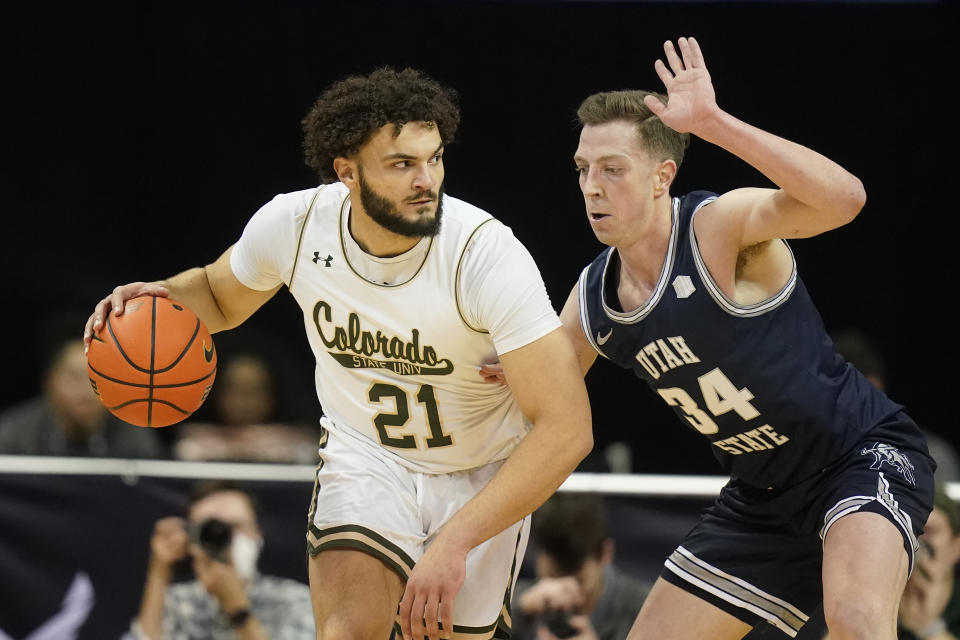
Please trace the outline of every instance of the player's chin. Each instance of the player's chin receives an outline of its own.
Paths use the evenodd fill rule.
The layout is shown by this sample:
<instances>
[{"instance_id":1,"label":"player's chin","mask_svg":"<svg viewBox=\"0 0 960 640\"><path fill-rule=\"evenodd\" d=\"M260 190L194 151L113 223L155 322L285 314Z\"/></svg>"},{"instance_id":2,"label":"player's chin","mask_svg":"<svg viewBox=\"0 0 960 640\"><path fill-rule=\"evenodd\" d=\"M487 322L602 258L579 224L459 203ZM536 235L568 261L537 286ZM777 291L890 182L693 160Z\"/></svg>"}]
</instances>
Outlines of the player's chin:
<instances>
[{"instance_id":1,"label":"player's chin","mask_svg":"<svg viewBox=\"0 0 960 640\"><path fill-rule=\"evenodd\" d=\"M417 203L411 203L419 219L428 218L432 219L436 214L436 202L431 201L431 202L425 204Z\"/></svg>"}]
</instances>

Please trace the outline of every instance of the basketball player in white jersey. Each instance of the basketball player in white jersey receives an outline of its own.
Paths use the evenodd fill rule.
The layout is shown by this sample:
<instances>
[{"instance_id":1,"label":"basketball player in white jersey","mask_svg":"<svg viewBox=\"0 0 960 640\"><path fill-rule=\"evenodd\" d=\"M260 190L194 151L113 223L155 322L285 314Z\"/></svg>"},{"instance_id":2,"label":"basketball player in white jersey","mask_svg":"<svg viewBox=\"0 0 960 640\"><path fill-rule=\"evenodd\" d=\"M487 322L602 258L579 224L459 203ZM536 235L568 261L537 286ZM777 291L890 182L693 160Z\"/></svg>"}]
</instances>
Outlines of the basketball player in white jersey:
<instances>
[{"instance_id":1,"label":"basketball player in white jersey","mask_svg":"<svg viewBox=\"0 0 960 640\"><path fill-rule=\"evenodd\" d=\"M320 175L322 186L277 196L253 215L240 239L209 266L187 270L163 281L122 285L98 303L85 328L84 341L131 298L143 294L168 296L189 306L214 333L238 326L285 285L303 308L305 329L316 357L316 386L324 415L319 464L308 526L309 573L318 637L387 640L396 622L405 639L506 637L510 630L509 602L527 540L529 514L553 493L592 447L589 403L573 349L550 302L535 263L508 228L477 207L443 194L443 152L460 122L455 94L417 71L382 68L365 77L351 77L328 88L304 120L306 160ZM499 356L510 388L487 385L477 375L478 366Z\"/></svg>"}]
</instances>

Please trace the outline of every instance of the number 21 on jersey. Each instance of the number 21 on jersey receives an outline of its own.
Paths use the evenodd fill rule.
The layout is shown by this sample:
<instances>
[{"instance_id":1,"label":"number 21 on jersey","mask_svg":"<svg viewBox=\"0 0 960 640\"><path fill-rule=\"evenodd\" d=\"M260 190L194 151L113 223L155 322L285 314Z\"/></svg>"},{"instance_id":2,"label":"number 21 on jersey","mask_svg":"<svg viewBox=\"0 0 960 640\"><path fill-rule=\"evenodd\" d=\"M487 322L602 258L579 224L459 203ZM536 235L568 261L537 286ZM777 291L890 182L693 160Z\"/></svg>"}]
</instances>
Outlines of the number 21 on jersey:
<instances>
[{"instance_id":1,"label":"number 21 on jersey","mask_svg":"<svg viewBox=\"0 0 960 640\"><path fill-rule=\"evenodd\" d=\"M417 435L407 432L405 428L411 418L410 405L407 391L395 385L383 382L376 382L368 390L368 399L375 404L382 404L386 401L393 400L393 411L382 411L375 416L373 421L381 443L388 447L409 449L420 448ZM450 446L454 444L453 436L444 433L433 385L425 384L420 386L414 396L416 403L422 406L430 434L424 441L428 449Z\"/></svg>"}]
</instances>

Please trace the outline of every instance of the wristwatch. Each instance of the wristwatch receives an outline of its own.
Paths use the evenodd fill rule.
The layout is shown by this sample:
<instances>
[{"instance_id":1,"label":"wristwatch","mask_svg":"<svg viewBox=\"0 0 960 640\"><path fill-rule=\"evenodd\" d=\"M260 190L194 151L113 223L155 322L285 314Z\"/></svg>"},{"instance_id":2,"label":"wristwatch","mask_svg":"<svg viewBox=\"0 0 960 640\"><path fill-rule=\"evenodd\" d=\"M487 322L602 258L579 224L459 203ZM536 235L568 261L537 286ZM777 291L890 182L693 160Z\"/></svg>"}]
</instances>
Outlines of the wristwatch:
<instances>
[{"instance_id":1,"label":"wristwatch","mask_svg":"<svg viewBox=\"0 0 960 640\"><path fill-rule=\"evenodd\" d=\"M244 625L252 615L251 611L248 607L244 607L233 612L227 614L230 625L234 628L238 628Z\"/></svg>"}]
</instances>

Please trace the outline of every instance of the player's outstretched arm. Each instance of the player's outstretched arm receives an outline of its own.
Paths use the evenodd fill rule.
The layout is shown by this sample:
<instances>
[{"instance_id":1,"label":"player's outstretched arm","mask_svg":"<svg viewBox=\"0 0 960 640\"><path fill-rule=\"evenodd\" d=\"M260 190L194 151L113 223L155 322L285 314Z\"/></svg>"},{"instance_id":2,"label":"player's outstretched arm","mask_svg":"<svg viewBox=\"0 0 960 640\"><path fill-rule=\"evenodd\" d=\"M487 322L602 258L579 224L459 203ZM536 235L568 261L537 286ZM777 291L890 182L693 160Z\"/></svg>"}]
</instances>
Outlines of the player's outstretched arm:
<instances>
[{"instance_id":1,"label":"player's outstretched arm","mask_svg":"<svg viewBox=\"0 0 960 640\"><path fill-rule=\"evenodd\" d=\"M438 604L441 621L451 621L454 599L464 580L466 556L469 550L531 513L553 494L593 447L589 401L575 352L564 330L560 328L521 348L502 354L501 363L520 408L534 426L487 485L442 527L422 558L417 563L407 583L399 613L404 640L423 637L424 632L431 638L441 637L437 625ZM449 637L449 626L445 624L444 637Z\"/></svg>"},{"instance_id":2,"label":"player's outstretched arm","mask_svg":"<svg viewBox=\"0 0 960 640\"><path fill-rule=\"evenodd\" d=\"M202 320L212 334L235 327L243 322L274 295L279 287L266 291L259 291L248 288L237 279L230 266L231 246L216 261L207 266L189 269L163 281L149 282L136 282L116 287L112 292L98 303L86 323L84 330L85 349L89 347L92 334L101 328L109 312L117 316L122 315L126 301L141 295L168 297L183 303Z\"/></svg>"},{"instance_id":3,"label":"player's outstretched arm","mask_svg":"<svg viewBox=\"0 0 960 640\"><path fill-rule=\"evenodd\" d=\"M679 132L691 133L734 154L761 172L780 188L739 190L723 196L711 208L742 234L741 246L748 246L771 239L809 237L840 226L852 220L864 206L866 195L861 181L836 163L817 152L748 124L723 111L716 103L714 88L700 47L695 38L679 38L676 46L669 41L664 44L666 63L659 59L655 63L655 70L667 89L669 103L665 106L655 96L646 96L645 103L668 126Z\"/></svg>"}]
</instances>

